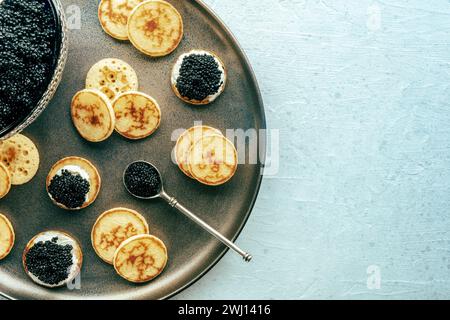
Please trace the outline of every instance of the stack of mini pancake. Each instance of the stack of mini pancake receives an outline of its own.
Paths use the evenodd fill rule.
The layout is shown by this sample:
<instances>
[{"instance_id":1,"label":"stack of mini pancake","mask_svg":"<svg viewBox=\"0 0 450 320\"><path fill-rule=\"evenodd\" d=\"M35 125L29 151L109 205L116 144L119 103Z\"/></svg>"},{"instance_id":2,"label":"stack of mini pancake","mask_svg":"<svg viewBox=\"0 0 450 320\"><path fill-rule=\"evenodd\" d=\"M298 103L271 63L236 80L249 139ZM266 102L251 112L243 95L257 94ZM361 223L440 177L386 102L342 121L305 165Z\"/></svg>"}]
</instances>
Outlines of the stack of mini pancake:
<instances>
[{"instance_id":1,"label":"stack of mini pancake","mask_svg":"<svg viewBox=\"0 0 450 320\"><path fill-rule=\"evenodd\" d=\"M85 88L75 94L71 102L71 119L80 136L90 142L102 142L109 138L115 131L124 137L133 140L149 137L159 128L161 121L161 110L156 100L150 96L139 91L138 75L131 65L119 59L107 58L95 63L87 74ZM92 228L91 239L94 250L103 261L112 265L119 275L130 282L140 283L152 280L164 270L168 260L167 248L162 240L151 234L146 219L135 210L124 208L114 208L100 215ZM182 16L170 3L160 0L102 0L99 5L98 16L102 27L106 33L118 40L128 40L141 52L152 57L168 56L180 45L184 31ZM174 152L176 161L181 171L189 177L209 186L219 186L229 181L235 175L238 165L238 154L234 144L217 129L209 126L195 126L183 132L177 141ZM193 50L180 56L172 69L171 86L176 95L185 102L194 105L205 105L214 101L224 90L227 78L224 62L215 54L205 50ZM101 185L101 177L94 164L83 158L73 156L61 159L52 168L47 176L46 185L50 197L57 206L69 210L83 210L97 199ZM17 135L10 139L0 142L0 198L5 197L13 185L24 184L33 178L39 168L39 153L32 141L23 135ZM52 198L49 189L54 177L65 178L66 171L73 175L59 185L56 191L65 190L74 176L88 180L90 186L83 189L85 197L70 208ZM63 284L72 279L81 270L82 256L81 247L75 239L63 232L53 231L34 236L25 248L24 255L44 236L48 238L56 235L68 241L74 246L75 268ZM15 237L13 226L5 215L0 214L0 260L6 257L13 248ZM190 96L181 94L180 88L197 89L193 80L204 74L214 75L203 79L208 90L199 90ZM197 63L199 68L182 68L186 57L184 67ZM204 93L205 97L196 97L198 92ZM28 274L25 259L24 266ZM52 287L38 282L31 276L39 284Z\"/></svg>"}]
</instances>

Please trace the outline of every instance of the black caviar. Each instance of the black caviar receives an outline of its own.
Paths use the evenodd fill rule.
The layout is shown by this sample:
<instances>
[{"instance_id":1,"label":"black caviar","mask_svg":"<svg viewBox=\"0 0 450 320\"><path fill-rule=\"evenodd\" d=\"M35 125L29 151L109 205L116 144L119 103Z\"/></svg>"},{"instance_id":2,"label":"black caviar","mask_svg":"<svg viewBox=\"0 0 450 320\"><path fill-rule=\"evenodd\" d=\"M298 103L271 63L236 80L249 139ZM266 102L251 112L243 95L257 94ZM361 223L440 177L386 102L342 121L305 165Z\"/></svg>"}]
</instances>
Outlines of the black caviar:
<instances>
[{"instance_id":1,"label":"black caviar","mask_svg":"<svg viewBox=\"0 0 450 320\"><path fill-rule=\"evenodd\" d=\"M70 269L73 264L73 258L72 253L73 247L69 244L64 245L58 244L58 237L54 237L49 241L41 241L32 246L26 254L25 257L25 263L27 270L41 281L49 285L55 285L59 284L63 281L67 280L70 274Z\"/></svg>"},{"instance_id":2,"label":"black caviar","mask_svg":"<svg viewBox=\"0 0 450 320\"><path fill-rule=\"evenodd\" d=\"M215 58L208 54L190 54L183 59L176 85L177 88L181 96L190 100L197 100L201 101L207 98L208 96L216 94L219 90L223 83L222 78L222 70L219 69L219 65Z\"/></svg>"},{"instance_id":3,"label":"black caviar","mask_svg":"<svg viewBox=\"0 0 450 320\"><path fill-rule=\"evenodd\" d=\"M0 86L0 132L6 129L16 121L23 119L37 103L45 91L53 72L56 41L56 22L52 9L47 0L3 0L0 4L0 72L1 77Z\"/></svg>"},{"instance_id":4,"label":"black caviar","mask_svg":"<svg viewBox=\"0 0 450 320\"><path fill-rule=\"evenodd\" d=\"M161 190L161 178L157 169L150 164L146 162L135 162L129 166L125 172L124 179L125 184L127 188L133 195L144 198L154 197L154 196L158 195Z\"/></svg>"},{"instance_id":5,"label":"black caviar","mask_svg":"<svg viewBox=\"0 0 450 320\"><path fill-rule=\"evenodd\" d=\"M56 202L65 206L70 209L74 209L79 208L84 204L86 200L86 196L90 190L90 183L80 175L76 173L73 173L67 170L62 170L61 175L55 175L51 181L48 190L49 193Z\"/></svg>"}]
</instances>

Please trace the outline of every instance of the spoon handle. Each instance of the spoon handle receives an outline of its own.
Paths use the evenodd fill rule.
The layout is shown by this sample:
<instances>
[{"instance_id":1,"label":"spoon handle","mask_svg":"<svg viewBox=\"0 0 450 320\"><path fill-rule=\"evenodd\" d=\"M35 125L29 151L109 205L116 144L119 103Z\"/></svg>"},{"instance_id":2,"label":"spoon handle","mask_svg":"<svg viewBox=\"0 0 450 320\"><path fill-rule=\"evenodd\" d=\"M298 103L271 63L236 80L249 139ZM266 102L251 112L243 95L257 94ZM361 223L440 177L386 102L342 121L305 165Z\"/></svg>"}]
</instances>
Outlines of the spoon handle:
<instances>
[{"instance_id":1,"label":"spoon handle","mask_svg":"<svg viewBox=\"0 0 450 320\"><path fill-rule=\"evenodd\" d=\"M166 201L173 207L177 209L201 227L219 240L229 248L233 250L239 254L243 257L245 262L249 262L252 260L252 256L248 253L244 251L237 246L231 241L224 236L201 219L189 210L183 206L174 198L163 192L160 197Z\"/></svg>"}]
</instances>

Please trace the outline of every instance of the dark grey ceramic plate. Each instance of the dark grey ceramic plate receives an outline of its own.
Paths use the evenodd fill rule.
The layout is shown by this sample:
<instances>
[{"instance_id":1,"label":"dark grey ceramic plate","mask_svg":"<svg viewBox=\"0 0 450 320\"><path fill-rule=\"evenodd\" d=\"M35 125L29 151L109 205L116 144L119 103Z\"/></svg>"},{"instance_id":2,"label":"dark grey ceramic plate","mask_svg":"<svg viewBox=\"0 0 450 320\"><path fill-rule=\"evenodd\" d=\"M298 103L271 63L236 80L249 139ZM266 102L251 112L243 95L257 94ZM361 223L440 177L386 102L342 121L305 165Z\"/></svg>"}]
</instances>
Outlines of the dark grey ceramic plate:
<instances>
[{"instance_id":1,"label":"dark grey ceramic plate","mask_svg":"<svg viewBox=\"0 0 450 320\"><path fill-rule=\"evenodd\" d=\"M41 152L41 164L38 174L28 185L14 187L6 198L0 201L0 211L10 217L16 232L16 244L10 255L0 263L0 292L9 298L28 299L161 299L176 294L204 275L226 252L225 247L194 224L162 202L146 202L133 199L125 191L121 183L121 174L126 165L133 160L144 159L157 164L164 176L167 191L228 237L236 239L249 216L257 196L261 180L261 165L240 165L236 176L226 185L214 188L203 186L185 176L169 159L174 143L170 137L177 128L190 128L196 120L223 130L233 128L250 129L265 129L263 104L252 70L237 42L219 19L202 2L191 0L169 0L184 16L185 36L179 48L169 57L154 59L142 55L127 42L118 42L103 33L97 19L97 1L65 0L64 5L79 5L82 15L82 29L70 31L70 47L68 60L62 83L49 107L24 133L34 140ZM159 101L163 114L162 125L153 136L138 142L130 142L115 134L103 144L92 144L85 141L77 134L70 119L69 106L72 96L83 87L87 71L97 60L114 56L128 62L137 70L140 82L140 90L153 96ZM100 260L91 247L90 235L91 227L100 213L115 206L123 206L138 210L147 218L152 233L162 239L168 247L169 262L163 274L146 285L135 285L122 280L111 267ZM49 229L61 229L73 234L82 244L84 256L80 290L59 289L49 290L36 285L27 278L21 266L21 254L28 240L41 231ZM179 54L194 48L204 48L218 53L228 67L229 81L225 92L217 101L207 107L194 107L184 104L172 93L169 80L171 67ZM103 185L99 198L91 207L79 212L70 212L59 209L51 203L45 191L45 178L52 165L60 158L72 155L85 157L96 164L102 176Z\"/></svg>"}]
</instances>

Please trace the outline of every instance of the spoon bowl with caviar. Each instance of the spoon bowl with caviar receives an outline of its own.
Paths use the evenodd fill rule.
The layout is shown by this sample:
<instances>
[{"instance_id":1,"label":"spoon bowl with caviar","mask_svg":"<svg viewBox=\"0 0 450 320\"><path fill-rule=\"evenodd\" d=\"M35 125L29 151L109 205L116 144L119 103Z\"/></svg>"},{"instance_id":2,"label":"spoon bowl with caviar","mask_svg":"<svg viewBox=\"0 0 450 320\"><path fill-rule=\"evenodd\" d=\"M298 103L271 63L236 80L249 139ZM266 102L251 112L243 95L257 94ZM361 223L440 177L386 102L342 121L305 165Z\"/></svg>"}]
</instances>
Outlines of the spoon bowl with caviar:
<instances>
[{"instance_id":1,"label":"spoon bowl with caviar","mask_svg":"<svg viewBox=\"0 0 450 320\"><path fill-rule=\"evenodd\" d=\"M228 247L243 257L244 261L249 262L252 260L252 256L240 248L189 210L182 205L173 197L172 197L165 192L162 177L157 168L151 163L144 161L137 161L128 165L123 174L123 182L128 192L136 198L147 200L151 200L160 198L164 200L172 207L176 209L219 240Z\"/></svg>"}]
</instances>

